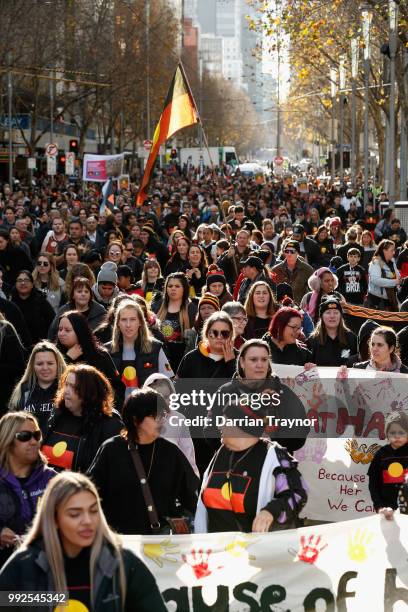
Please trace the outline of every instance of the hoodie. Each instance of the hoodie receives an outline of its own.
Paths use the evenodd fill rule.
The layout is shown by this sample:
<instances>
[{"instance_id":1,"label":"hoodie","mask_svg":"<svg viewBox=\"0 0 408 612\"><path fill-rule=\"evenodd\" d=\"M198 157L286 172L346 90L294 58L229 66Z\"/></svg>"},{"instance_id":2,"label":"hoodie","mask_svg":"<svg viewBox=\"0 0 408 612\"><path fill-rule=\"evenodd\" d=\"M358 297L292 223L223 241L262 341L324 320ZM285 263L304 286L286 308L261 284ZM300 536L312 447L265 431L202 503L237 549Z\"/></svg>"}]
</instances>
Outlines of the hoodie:
<instances>
[{"instance_id":1,"label":"hoodie","mask_svg":"<svg viewBox=\"0 0 408 612\"><path fill-rule=\"evenodd\" d=\"M98 283L95 283L92 288L93 293L97 302L106 308L110 308L109 307L111 303L114 299L120 292L119 288L115 285L114 288L112 296L109 298L105 298L101 296L99 292Z\"/></svg>"},{"instance_id":2,"label":"hoodie","mask_svg":"<svg viewBox=\"0 0 408 612\"><path fill-rule=\"evenodd\" d=\"M357 343L358 345L358 353L356 357L356 361L364 360L368 358L368 342L371 335L374 330L380 326L378 323L368 318L361 326L358 335Z\"/></svg>"}]
</instances>

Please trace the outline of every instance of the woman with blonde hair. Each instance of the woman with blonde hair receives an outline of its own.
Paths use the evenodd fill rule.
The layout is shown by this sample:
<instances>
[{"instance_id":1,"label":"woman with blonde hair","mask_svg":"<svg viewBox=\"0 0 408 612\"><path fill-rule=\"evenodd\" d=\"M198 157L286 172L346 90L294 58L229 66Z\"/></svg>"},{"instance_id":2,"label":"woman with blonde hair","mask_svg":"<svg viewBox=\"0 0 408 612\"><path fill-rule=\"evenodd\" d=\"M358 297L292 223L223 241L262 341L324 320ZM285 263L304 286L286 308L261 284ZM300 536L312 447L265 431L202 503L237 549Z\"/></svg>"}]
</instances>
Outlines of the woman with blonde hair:
<instances>
[{"instance_id":1,"label":"woman with blonde hair","mask_svg":"<svg viewBox=\"0 0 408 612\"><path fill-rule=\"evenodd\" d=\"M159 372L169 377L175 376L164 352L162 343L153 337L143 314L142 308L133 300L129 299L120 303L116 311L113 326L112 341L105 345L126 388L125 399L129 396L133 390L142 386L149 375Z\"/></svg>"},{"instance_id":2,"label":"woman with blonde hair","mask_svg":"<svg viewBox=\"0 0 408 612\"><path fill-rule=\"evenodd\" d=\"M57 389L59 380L66 369L66 365L63 356L56 346L50 342L46 341L41 341L34 346L29 359L24 373L14 389L9 405L9 410L23 410L34 415L38 421L42 432L46 432L47 422L54 410L54 399Z\"/></svg>"},{"instance_id":3,"label":"woman with blonde hair","mask_svg":"<svg viewBox=\"0 0 408 612\"><path fill-rule=\"evenodd\" d=\"M245 303L245 308L248 319L244 335L246 339L257 338L262 338L264 334L268 331L271 320L278 309L278 307L270 287L265 281L256 281L250 288Z\"/></svg>"},{"instance_id":4,"label":"woman with blonde hair","mask_svg":"<svg viewBox=\"0 0 408 612\"><path fill-rule=\"evenodd\" d=\"M33 272L34 287L43 292L46 296L47 300L56 312L61 302L65 284L61 277L60 277L56 267L55 258L51 253L45 252L40 252L37 258L36 265Z\"/></svg>"},{"instance_id":5,"label":"woman with blonde hair","mask_svg":"<svg viewBox=\"0 0 408 612\"><path fill-rule=\"evenodd\" d=\"M62 593L68 593L68 600L51 600L53 609L59 603L73 609L114 611L165 612L166 608L153 576L141 560L131 551L123 548L120 539L109 527L102 510L98 493L94 484L84 475L66 472L55 477L47 488L31 528L20 547L0 572L0 588L5 591L22 590Z\"/></svg>"},{"instance_id":6,"label":"woman with blonde hair","mask_svg":"<svg viewBox=\"0 0 408 612\"><path fill-rule=\"evenodd\" d=\"M37 420L33 415L22 412L9 412L0 419L0 568L10 555L33 518L35 513L37 504L42 495L50 479L55 476L56 472L46 466L47 462L40 449L42 435Z\"/></svg>"}]
</instances>

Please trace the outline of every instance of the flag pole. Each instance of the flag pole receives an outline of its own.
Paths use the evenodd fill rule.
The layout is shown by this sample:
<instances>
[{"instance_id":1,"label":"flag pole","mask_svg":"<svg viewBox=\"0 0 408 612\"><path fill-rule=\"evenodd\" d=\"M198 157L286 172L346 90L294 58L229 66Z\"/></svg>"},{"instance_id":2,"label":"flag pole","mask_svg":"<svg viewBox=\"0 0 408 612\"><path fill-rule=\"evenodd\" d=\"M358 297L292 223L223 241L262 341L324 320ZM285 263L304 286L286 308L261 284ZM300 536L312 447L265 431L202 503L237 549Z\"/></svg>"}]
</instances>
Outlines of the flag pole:
<instances>
[{"instance_id":1,"label":"flag pole","mask_svg":"<svg viewBox=\"0 0 408 612\"><path fill-rule=\"evenodd\" d=\"M210 163L213 179L215 179L216 188L216 192L220 203L220 208L222 217L224 224L228 225L225 214L222 204L221 197L221 190L219 182L219 178L216 173L213 161L210 153L208 141L206 133L203 125L201 116L199 110L197 106L183 65L181 59L179 62L180 69L184 78L195 107L199 123L200 124L205 147L207 151ZM236 260L234 254L233 259L233 263L234 269L238 279L239 274ZM232 247L232 236L229 237L229 242Z\"/></svg>"},{"instance_id":2,"label":"flag pole","mask_svg":"<svg viewBox=\"0 0 408 612\"><path fill-rule=\"evenodd\" d=\"M180 69L184 78L195 107L199 123L201 127L204 142L208 155L213 176L215 180L217 187L218 193L218 197L220 201L220 205L222 217L226 224L226 219L224 211L221 205L221 191L217 174L216 175L214 164L210 153L208 141L207 137L199 110L194 98L183 64L181 60L179 62Z\"/></svg>"}]
</instances>

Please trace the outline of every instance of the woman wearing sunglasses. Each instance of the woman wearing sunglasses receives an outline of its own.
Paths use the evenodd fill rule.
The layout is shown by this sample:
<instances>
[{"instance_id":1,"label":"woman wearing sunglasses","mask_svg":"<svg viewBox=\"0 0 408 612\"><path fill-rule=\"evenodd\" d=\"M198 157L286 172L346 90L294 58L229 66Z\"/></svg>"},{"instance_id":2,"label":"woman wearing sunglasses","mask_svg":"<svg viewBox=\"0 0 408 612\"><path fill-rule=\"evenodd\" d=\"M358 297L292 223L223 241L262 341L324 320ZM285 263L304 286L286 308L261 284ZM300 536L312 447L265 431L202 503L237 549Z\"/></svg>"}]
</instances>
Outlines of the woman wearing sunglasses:
<instances>
[{"instance_id":1,"label":"woman wearing sunglasses","mask_svg":"<svg viewBox=\"0 0 408 612\"><path fill-rule=\"evenodd\" d=\"M202 339L197 348L186 354L181 361L177 373L177 390L190 392L192 383L186 379L206 379L206 391L216 391L220 384L219 379L231 379L235 371L235 363L238 352L234 347L234 328L232 320L227 313L220 311L211 315L204 323L202 331ZM213 448L202 439L202 434L193 436L197 465L202 475L213 455ZM186 410L186 416L190 418L208 416L205 407L189 406Z\"/></svg>"},{"instance_id":2,"label":"woman wearing sunglasses","mask_svg":"<svg viewBox=\"0 0 408 612\"><path fill-rule=\"evenodd\" d=\"M102 511L99 496L93 483L85 476L70 472L57 475L47 488L38 512L30 530L23 540L23 545L0 572L0 590L5 591L19 591L68 593L66 605L44 605L38 610L67 610L103 612L167 612L153 576L142 561L131 551L123 548L119 536L111 530Z\"/></svg>"},{"instance_id":3,"label":"woman wearing sunglasses","mask_svg":"<svg viewBox=\"0 0 408 612\"><path fill-rule=\"evenodd\" d=\"M41 438L41 431L35 417L25 412L9 412L0 419L0 567L4 563L20 540L34 516L38 501L42 496L49 480L57 473L48 467L44 455L40 452Z\"/></svg>"},{"instance_id":4,"label":"woman wearing sunglasses","mask_svg":"<svg viewBox=\"0 0 408 612\"><path fill-rule=\"evenodd\" d=\"M65 283L60 276L56 268L54 255L46 252L41 252L37 259L36 266L33 272L34 286L45 294L47 300L56 312L60 305Z\"/></svg>"},{"instance_id":5,"label":"woman wearing sunglasses","mask_svg":"<svg viewBox=\"0 0 408 612\"><path fill-rule=\"evenodd\" d=\"M19 307L26 323L31 336L32 346L44 338L47 338L48 330L54 318L55 314L54 310L42 292L34 286L34 278L30 271L26 270L22 270L17 274L16 284L11 293L11 301Z\"/></svg>"}]
</instances>

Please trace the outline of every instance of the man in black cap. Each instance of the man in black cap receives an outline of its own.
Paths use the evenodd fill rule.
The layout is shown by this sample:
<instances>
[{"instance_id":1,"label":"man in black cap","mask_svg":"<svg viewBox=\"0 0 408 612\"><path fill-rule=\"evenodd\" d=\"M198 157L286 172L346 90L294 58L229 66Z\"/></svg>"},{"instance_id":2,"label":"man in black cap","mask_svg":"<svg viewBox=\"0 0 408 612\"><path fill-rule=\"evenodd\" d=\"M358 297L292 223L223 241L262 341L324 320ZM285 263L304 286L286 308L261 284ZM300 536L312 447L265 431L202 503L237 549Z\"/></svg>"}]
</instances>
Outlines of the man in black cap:
<instances>
[{"instance_id":1,"label":"man in black cap","mask_svg":"<svg viewBox=\"0 0 408 612\"><path fill-rule=\"evenodd\" d=\"M292 240L293 239L299 242L300 254L306 262L314 268L318 268L319 248L315 240L308 238L306 234L304 226L300 224L297 224L293 226Z\"/></svg>"},{"instance_id":2,"label":"man in black cap","mask_svg":"<svg viewBox=\"0 0 408 612\"><path fill-rule=\"evenodd\" d=\"M238 294L238 301L243 304L244 304L250 288L255 282L263 281L271 287L272 291L276 291L276 286L265 270L264 265L260 257L251 254L246 260L241 261L240 266L241 266L241 270L245 277L240 286Z\"/></svg>"},{"instance_id":3,"label":"man in black cap","mask_svg":"<svg viewBox=\"0 0 408 612\"><path fill-rule=\"evenodd\" d=\"M314 270L309 264L299 257L300 251L299 241L291 239L284 244L283 252L285 257L284 261L272 267L272 275L276 284L285 282L291 285L293 290L294 300L299 305L302 298L309 290L307 282Z\"/></svg>"}]
</instances>

